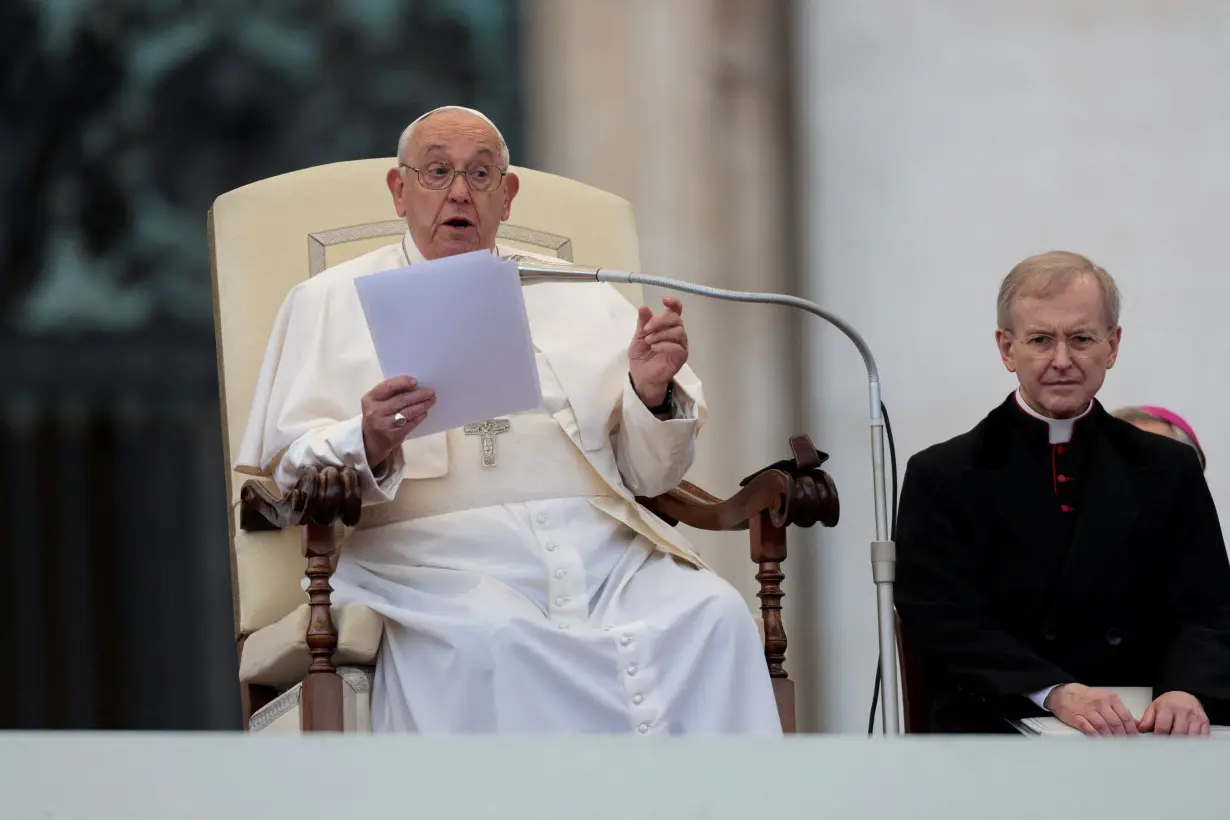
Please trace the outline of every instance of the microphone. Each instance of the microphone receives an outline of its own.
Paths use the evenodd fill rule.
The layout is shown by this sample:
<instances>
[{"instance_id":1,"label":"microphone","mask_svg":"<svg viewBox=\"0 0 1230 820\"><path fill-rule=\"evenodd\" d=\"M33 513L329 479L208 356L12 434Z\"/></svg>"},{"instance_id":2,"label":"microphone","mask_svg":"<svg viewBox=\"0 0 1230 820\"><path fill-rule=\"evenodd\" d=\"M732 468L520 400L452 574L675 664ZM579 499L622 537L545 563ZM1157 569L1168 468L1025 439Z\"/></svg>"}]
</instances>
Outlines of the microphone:
<instances>
[{"instance_id":1,"label":"microphone","mask_svg":"<svg viewBox=\"0 0 1230 820\"><path fill-rule=\"evenodd\" d=\"M528 285L546 282L577 282L594 283L607 280L598 277L599 272L608 273L608 269L585 267L561 261L559 265L541 260L517 255L513 255L506 258L517 262L521 284ZM619 270L614 273L625 273Z\"/></svg>"},{"instance_id":2,"label":"microphone","mask_svg":"<svg viewBox=\"0 0 1230 820\"><path fill-rule=\"evenodd\" d=\"M726 301L782 305L805 311L833 325L852 342L862 357L866 369L870 404L870 424L875 526L875 539L870 546L870 555L876 589L880 666L883 684L881 701L883 733L889 735L899 735L895 621L893 598L896 559L895 546L889 527L889 507L885 465L885 422L878 369L869 346L860 334L848 323L811 301L790 295L729 290L615 269L588 267L561 260L547 260L520 255L506 256L517 263L522 285L550 282L637 284L658 287Z\"/></svg>"}]
</instances>

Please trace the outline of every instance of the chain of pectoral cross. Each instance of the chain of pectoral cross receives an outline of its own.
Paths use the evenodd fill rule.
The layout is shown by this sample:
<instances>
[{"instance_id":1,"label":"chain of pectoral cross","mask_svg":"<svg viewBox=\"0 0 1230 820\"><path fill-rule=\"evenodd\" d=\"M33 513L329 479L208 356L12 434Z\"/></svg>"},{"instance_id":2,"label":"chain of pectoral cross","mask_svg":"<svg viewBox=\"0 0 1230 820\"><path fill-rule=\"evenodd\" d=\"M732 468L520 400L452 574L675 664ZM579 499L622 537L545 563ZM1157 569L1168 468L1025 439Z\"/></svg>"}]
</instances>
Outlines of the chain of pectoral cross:
<instances>
[{"instance_id":1,"label":"chain of pectoral cross","mask_svg":"<svg viewBox=\"0 0 1230 820\"><path fill-rule=\"evenodd\" d=\"M493 419L481 423L465 425L462 430L466 436L479 436L483 467L497 467L496 436L510 431L511 427L510 422L506 419ZM403 236L401 247L407 265L411 264L408 252L405 245L407 238Z\"/></svg>"}]
</instances>

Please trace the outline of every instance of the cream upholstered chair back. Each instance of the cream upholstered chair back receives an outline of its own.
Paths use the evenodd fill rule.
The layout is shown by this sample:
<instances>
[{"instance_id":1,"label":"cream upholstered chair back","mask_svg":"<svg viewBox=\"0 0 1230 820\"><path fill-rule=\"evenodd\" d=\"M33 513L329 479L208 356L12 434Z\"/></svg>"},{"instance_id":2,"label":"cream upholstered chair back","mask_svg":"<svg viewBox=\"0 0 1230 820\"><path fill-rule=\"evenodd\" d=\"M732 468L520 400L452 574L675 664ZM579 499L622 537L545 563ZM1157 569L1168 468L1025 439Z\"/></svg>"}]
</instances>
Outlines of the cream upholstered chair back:
<instances>
[{"instance_id":1,"label":"cream upholstered chair back","mask_svg":"<svg viewBox=\"0 0 1230 820\"><path fill-rule=\"evenodd\" d=\"M236 633L245 636L277 621L307 601L301 586L305 566L298 527L276 532L248 533L238 528L238 497L244 477L232 472L233 448L242 438L270 329L282 302L294 285L329 267L400 239L406 224L397 217L384 179L395 158L352 161L315 167L259 181L220 195L210 211L208 221L228 498L231 504L230 533ZM498 242L580 263L629 270L639 270L639 252L633 211L627 200L560 176L514 167L522 183L509 220L500 227ZM634 303L641 304L639 287L620 288Z\"/></svg>"}]
</instances>

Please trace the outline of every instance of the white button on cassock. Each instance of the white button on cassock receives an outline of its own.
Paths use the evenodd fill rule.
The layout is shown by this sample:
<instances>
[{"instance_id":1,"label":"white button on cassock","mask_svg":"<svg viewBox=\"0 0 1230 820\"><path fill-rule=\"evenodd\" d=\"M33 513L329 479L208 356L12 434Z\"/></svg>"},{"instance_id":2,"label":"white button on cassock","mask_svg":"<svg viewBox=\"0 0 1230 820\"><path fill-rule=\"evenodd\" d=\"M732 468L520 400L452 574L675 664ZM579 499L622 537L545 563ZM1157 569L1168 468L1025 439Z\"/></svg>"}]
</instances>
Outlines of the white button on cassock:
<instances>
[{"instance_id":1,"label":"white button on cassock","mask_svg":"<svg viewBox=\"0 0 1230 820\"><path fill-rule=\"evenodd\" d=\"M541 512L537 515L536 519L539 524L546 524L549 518L545 512Z\"/></svg>"},{"instance_id":2,"label":"white button on cassock","mask_svg":"<svg viewBox=\"0 0 1230 820\"><path fill-rule=\"evenodd\" d=\"M644 698L641 693L637 693L632 697L632 701L635 705L639 705L643 702Z\"/></svg>"},{"instance_id":3,"label":"white button on cassock","mask_svg":"<svg viewBox=\"0 0 1230 820\"><path fill-rule=\"evenodd\" d=\"M557 606L563 606L567 603L569 599L563 596L555 598L555 602Z\"/></svg>"},{"instance_id":4,"label":"white button on cassock","mask_svg":"<svg viewBox=\"0 0 1230 820\"><path fill-rule=\"evenodd\" d=\"M633 636L629 635L622 636L620 641L621 645L626 646L630 645L634 640Z\"/></svg>"},{"instance_id":5,"label":"white button on cassock","mask_svg":"<svg viewBox=\"0 0 1230 820\"><path fill-rule=\"evenodd\" d=\"M558 545L555 541L548 541L546 545L546 550L552 552L557 549Z\"/></svg>"},{"instance_id":6,"label":"white button on cassock","mask_svg":"<svg viewBox=\"0 0 1230 820\"><path fill-rule=\"evenodd\" d=\"M555 577L562 579L567 575L567 570L560 569L555 572Z\"/></svg>"},{"instance_id":7,"label":"white button on cassock","mask_svg":"<svg viewBox=\"0 0 1230 820\"><path fill-rule=\"evenodd\" d=\"M639 671L639 667L635 665L631 665L627 667L626 672L628 676L635 676Z\"/></svg>"},{"instance_id":8,"label":"white button on cassock","mask_svg":"<svg viewBox=\"0 0 1230 820\"><path fill-rule=\"evenodd\" d=\"M643 733L647 733L650 727L649 723L641 723L638 728L639 732Z\"/></svg>"}]
</instances>

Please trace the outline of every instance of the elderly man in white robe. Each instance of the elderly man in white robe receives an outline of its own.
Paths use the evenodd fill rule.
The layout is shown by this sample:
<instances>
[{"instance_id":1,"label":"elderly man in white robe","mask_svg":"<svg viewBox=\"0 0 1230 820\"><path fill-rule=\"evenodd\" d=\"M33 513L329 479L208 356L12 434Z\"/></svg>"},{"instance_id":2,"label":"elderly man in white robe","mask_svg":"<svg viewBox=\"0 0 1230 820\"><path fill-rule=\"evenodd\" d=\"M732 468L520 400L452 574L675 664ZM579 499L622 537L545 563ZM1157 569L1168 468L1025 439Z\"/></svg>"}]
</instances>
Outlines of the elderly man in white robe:
<instances>
[{"instance_id":1,"label":"elderly man in white robe","mask_svg":"<svg viewBox=\"0 0 1230 820\"><path fill-rule=\"evenodd\" d=\"M354 602L376 610L386 622L372 693L373 731L460 732L727 733L780 734L781 728L757 628L741 595L701 563L678 533L634 501L675 487L690 466L704 409L699 382L687 366L688 346L679 301L666 297L662 313L633 306L608 284L540 284L524 290L542 389L540 409L481 425L406 440L435 404L433 389L409 377L383 379L352 280L358 276L481 249L505 256L524 252L495 245L497 227L508 218L519 186L503 137L491 121L477 111L450 106L424 114L403 132L387 182L397 214L408 223L403 240L322 272L291 291L275 323L237 468L271 475L283 491L294 486L309 465L356 468L365 502L361 523L345 540L333 579L335 603Z\"/></svg>"}]
</instances>

